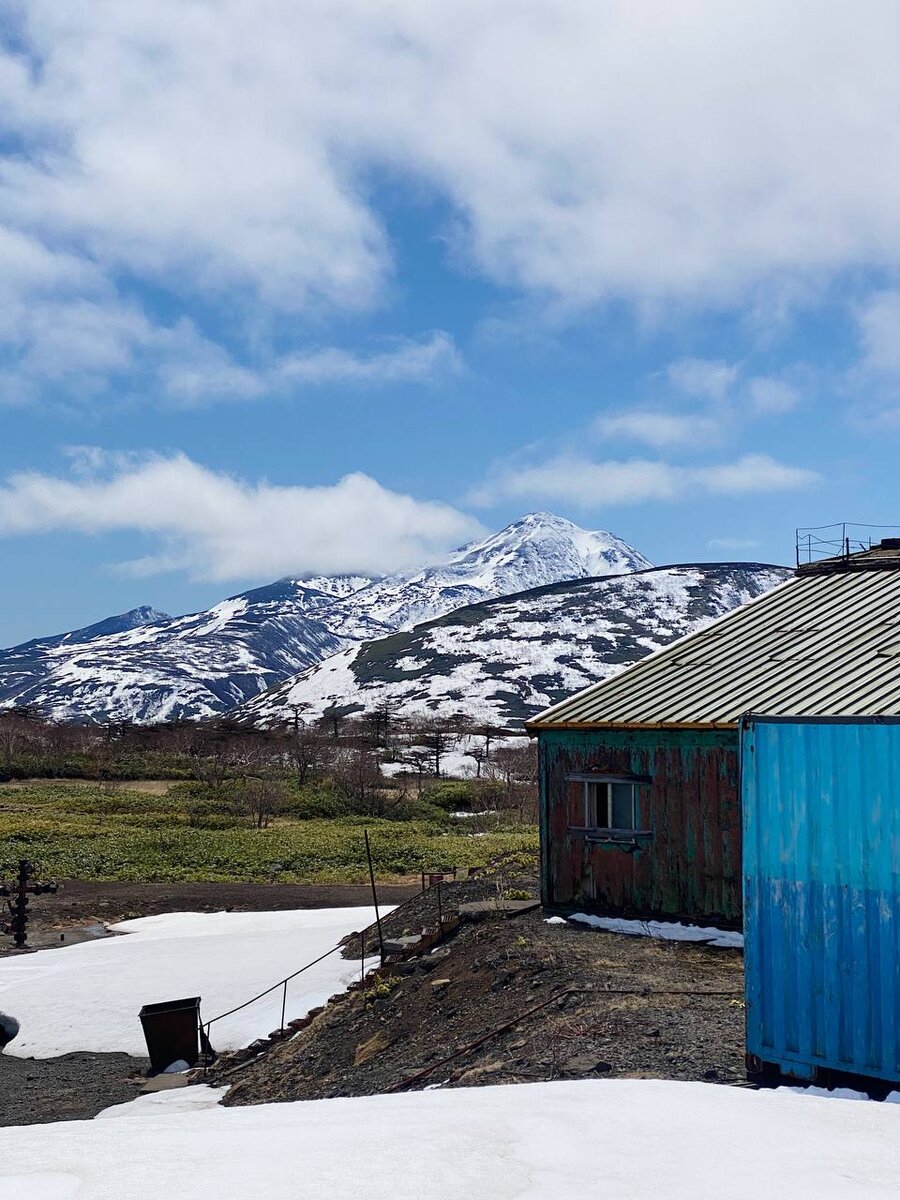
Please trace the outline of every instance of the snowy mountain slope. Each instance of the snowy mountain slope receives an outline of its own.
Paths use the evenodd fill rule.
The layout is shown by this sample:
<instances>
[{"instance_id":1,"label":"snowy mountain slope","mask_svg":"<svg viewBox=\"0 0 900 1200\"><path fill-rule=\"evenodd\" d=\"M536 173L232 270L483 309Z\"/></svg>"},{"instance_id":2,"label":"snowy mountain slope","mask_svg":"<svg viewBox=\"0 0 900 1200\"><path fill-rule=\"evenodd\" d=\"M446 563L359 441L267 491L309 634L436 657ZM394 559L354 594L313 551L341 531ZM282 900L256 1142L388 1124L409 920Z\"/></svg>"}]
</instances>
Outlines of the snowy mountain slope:
<instances>
[{"instance_id":1,"label":"snowy mountain slope","mask_svg":"<svg viewBox=\"0 0 900 1200\"><path fill-rule=\"evenodd\" d=\"M0 653L0 703L32 706L53 718L86 721L122 720L145 721L208 716L225 710L301 668L313 664L350 643L341 632L341 620L326 623L318 614L333 605L333 599L299 582L286 580L232 597L204 612L143 625L80 641L72 636L31 644ZM385 627L353 618L354 635L358 637L365 626L377 636Z\"/></svg>"},{"instance_id":2,"label":"snowy mountain slope","mask_svg":"<svg viewBox=\"0 0 900 1200\"><path fill-rule=\"evenodd\" d=\"M173 620L169 615L147 606L142 606L70 632L37 638L0 652L0 702L10 696L27 697L48 677L54 657L64 658L78 648L126 631ZM26 698L16 701L22 704L30 703Z\"/></svg>"},{"instance_id":3,"label":"snowy mountain slope","mask_svg":"<svg viewBox=\"0 0 900 1200\"><path fill-rule=\"evenodd\" d=\"M443 561L414 572L401 573L378 581L355 593L350 602L353 609L395 629L404 629L470 603L561 581L645 569L652 564L622 540L605 531L586 531L564 518L541 512L529 514L493 535L452 552Z\"/></svg>"},{"instance_id":4,"label":"snowy mountain slope","mask_svg":"<svg viewBox=\"0 0 900 1200\"><path fill-rule=\"evenodd\" d=\"M505 724L515 723L703 625L792 576L788 569L760 564L703 564L653 569L625 575L549 586L469 606L405 632L347 649L239 707L232 715L264 725L290 720L297 711L308 721L333 708L350 714L387 705L396 715L463 713L475 719Z\"/></svg>"},{"instance_id":5,"label":"snowy mountain slope","mask_svg":"<svg viewBox=\"0 0 900 1200\"><path fill-rule=\"evenodd\" d=\"M0 652L0 705L31 705L55 719L86 721L125 720L140 722L210 716L230 708L331 655L472 602L562 580L644 567L647 561L618 538L603 532L589 532L552 514L531 514L477 543L459 549L431 566L378 580L354 576L284 579L234 596L203 612L175 618L143 609L73 633L40 639Z\"/></svg>"}]
</instances>

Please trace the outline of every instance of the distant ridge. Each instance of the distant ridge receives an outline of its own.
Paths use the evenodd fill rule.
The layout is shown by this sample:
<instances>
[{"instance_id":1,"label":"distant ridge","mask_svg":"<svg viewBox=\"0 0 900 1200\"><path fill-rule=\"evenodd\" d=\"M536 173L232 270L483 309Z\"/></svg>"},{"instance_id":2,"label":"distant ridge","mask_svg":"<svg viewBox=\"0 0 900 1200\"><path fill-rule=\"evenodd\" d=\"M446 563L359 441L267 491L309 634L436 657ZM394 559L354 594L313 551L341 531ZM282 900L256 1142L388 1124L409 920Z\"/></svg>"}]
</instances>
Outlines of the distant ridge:
<instances>
[{"instance_id":1,"label":"distant ridge","mask_svg":"<svg viewBox=\"0 0 900 1200\"><path fill-rule=\"evenodd\" d=\"M284 579L237 594L202 612L174 618L145 606L72 632L33 640L0 652L0 706L29 705L53 719L88 722L125 721L141 722L206 717L225 712L325 658L472 603L561 581L645 569L649 560L610 532L586 530L551 513L530 513L494 534L458 549L421 568L376 579L353 575Z\"/></svg>"},{"instance_id":2,"label":"distant ridge","mask_svg":"<svg viewBox=\"0 0 900 1200\"><path fill-rule=\"evenodd\" d=\"M461 715L502 725L516 724L568 695L631 664L792 577L792 570L758 562L678 565L590 579L556 583L469 605L401 633L346 649L238 707L232 716L267 727L299 717L308 722L332 711L349 715L384 708L398 717Z\"/></svg>"}]
</instances>

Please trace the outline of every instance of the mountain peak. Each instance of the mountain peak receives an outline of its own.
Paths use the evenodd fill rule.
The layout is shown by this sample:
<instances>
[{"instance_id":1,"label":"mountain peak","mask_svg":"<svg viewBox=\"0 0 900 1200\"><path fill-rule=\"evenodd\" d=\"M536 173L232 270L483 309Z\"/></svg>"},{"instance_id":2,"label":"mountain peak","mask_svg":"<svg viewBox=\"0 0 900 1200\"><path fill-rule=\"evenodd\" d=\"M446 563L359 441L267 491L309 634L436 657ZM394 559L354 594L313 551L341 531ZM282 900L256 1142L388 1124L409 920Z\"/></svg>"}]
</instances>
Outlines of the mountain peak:
<instances>
[{"instance_id":1,"label":"mountain peak","mask_svg":"<svg viewBox=\"0 0 900 1200\"><path fill-rule=\"evenodd\" d=\"M235 595L202 612L171 619L146 605L84 629L19 646L0 653L0 706L28 703L56 718L84 720L167 720L179 717L206 717L230 708L291 675L362 642L401 632L466 605L588 576L621 575L650 566L645 558L612 533L588 531L553 513L534 512L419 569L376 580L352 575L287 578Z\"/></svg>"},{"instance_id":2,"label":"mountain peak","mask_svg":"<svg viewBox=\"0 0 900 1200\"><path fill-rule=\"evenodd\" d=\"M120 614L113 615L80 629L46 640L50 642L57 641L71 641L84 642L173 619L169 615L148 605L142 605Z\"/></svg>"}]
</instances>

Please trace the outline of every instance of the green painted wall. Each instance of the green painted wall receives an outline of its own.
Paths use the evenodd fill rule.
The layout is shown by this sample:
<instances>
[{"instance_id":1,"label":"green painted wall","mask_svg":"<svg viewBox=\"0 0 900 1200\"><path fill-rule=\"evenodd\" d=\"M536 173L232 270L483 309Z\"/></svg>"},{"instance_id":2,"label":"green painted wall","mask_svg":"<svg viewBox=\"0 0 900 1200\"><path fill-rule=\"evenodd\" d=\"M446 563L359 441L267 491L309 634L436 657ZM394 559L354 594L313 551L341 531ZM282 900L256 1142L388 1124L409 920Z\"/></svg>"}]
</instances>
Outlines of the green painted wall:
<instances>
[{"instance_id":1,"label":"green painted wall","mask_svg":"<svg viewBox=\"0 0 900 1200\"><path fill-rule=\"evenodd\" d=\"M542 895L547 907L736 925L741 919L741 831L738 780L738 733L730 730L550 730L539 733L541 804L541 849ZM652 782L640 788L640 825L652 831L652 839L635 850L594 844L580 835L571 833L578 786L567 782L566 775L593 771L649 776Z\"/></svg>"}]
</instances>

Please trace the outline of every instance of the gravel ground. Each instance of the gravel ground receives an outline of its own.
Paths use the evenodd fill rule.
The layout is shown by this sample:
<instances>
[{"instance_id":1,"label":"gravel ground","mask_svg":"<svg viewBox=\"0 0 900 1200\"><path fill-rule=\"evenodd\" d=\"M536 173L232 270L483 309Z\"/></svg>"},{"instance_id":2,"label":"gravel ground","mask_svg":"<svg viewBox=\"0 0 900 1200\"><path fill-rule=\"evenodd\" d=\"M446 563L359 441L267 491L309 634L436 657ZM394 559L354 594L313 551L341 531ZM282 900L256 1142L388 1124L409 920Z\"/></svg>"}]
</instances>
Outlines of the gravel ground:
<instances>
[{"instance_id":1,"label":"gravel ground","mask_svg":"<svg viewBox=\"0 0 900 1200\"><path fill-rule=\"evenodd\" d=\"M148 1061L123 1054L76 1053L50 1059L21 1059L0 1053L0 1126L36 1124L64 1120L90 1119L104 1108L136 1098L148 1067Z\"/></svg>"},{"instance_id":2,"label":"gravel ground","mask_svg":"<svg viewBox=\"0 0 900 1200\"><path fill-rule=\"evenodd\" d=\"M744 1084L743 967L741 951L607 933L567 924L548 924L538 911L512 917L490 916L464 926L439 950L387 970L378 986L329 1006L307 1029L228 1075L237 1060L220 1060L212 1078L233 1084L226 1105L380 1093L395 1087L460 1086L596 1076L665 1078ZM389 920L395 933L416 924L407 912ZM472 898L470 885L457 885L462 903ZM448 907L455 888L444 888Z\"/></svg>"}]
</instances>

